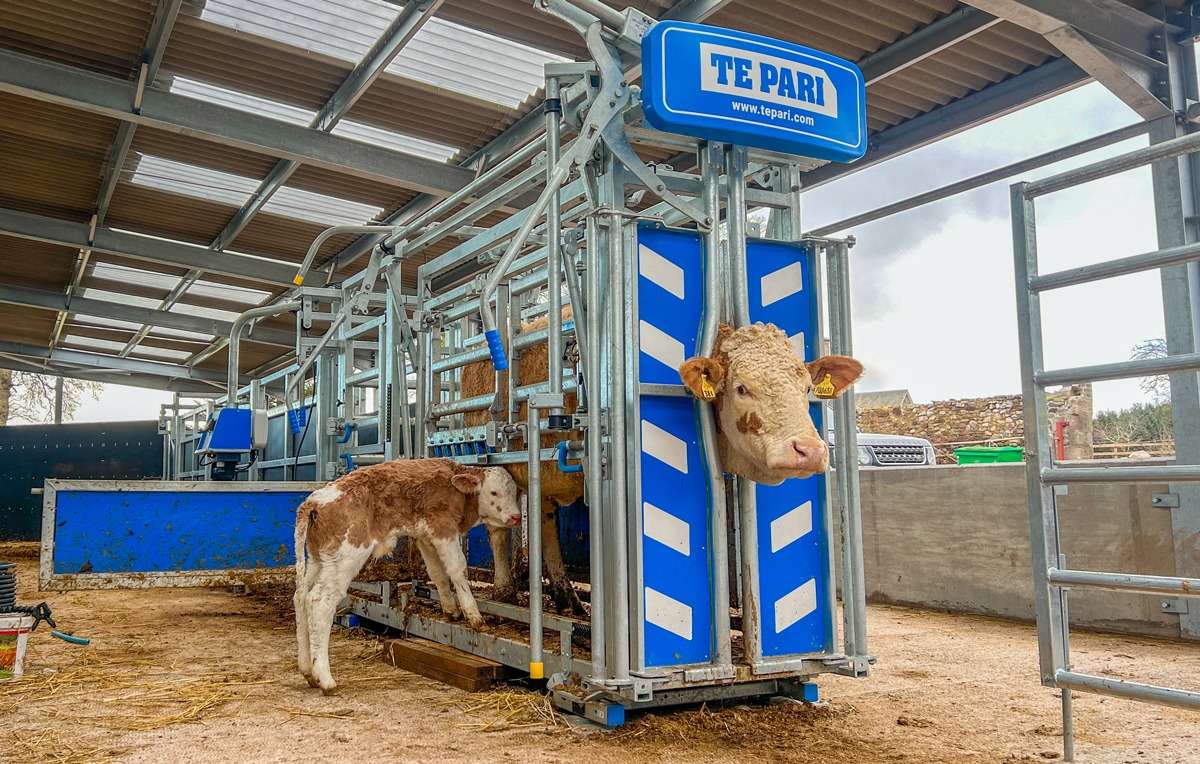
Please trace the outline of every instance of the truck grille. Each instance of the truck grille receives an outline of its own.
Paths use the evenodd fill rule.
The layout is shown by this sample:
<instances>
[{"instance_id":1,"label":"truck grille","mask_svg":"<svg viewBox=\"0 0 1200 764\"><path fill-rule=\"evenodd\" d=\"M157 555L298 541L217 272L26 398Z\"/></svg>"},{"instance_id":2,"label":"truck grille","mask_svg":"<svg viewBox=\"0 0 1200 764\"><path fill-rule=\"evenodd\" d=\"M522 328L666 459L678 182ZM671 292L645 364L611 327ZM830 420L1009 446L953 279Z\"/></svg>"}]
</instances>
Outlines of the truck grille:
<instances>
[{"instance_id":1,"label":"truck grille","mask_svg":"<svg viewBox=\"0 0 1200 764\"><path fill-rule=\"evenodd\" d=\"M917 445L876 445L869 447L872 451L878 464L883 465L893 465L910 464L923 465L926 461L925 447Z\"/></svg>"}]
</instances>

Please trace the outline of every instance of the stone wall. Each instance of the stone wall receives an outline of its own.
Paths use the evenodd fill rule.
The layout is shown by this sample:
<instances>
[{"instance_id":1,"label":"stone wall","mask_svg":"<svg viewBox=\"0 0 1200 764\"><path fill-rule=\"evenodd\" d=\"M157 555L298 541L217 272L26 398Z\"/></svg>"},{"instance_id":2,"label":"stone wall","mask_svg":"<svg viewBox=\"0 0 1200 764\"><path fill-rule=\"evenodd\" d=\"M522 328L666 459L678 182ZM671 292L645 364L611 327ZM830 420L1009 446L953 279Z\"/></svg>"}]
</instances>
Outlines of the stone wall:
<instances>
[{"instance_id":1,"label":"stone wall","mask_svg":"<svg viewBox=\"0 0 1200 764\"><path fill-rule=\"evenodd\" d=\"M953 462L950 453L954 444L1021 445L1024 437L1022 395L1009 395L974 399L957 399L905 406L862 410L858 412L858 425L861 432L907 435L925 438L937 446L948 446L939 450L939 461ZM1065 419L1069 422L1066 433L1067 459L1090 459L1092 435L1092 393L1090 385L1077 385L1063 388L1048 395L1048 404L1051 426L1058 419Z\"/></svg>"}]
</instances>

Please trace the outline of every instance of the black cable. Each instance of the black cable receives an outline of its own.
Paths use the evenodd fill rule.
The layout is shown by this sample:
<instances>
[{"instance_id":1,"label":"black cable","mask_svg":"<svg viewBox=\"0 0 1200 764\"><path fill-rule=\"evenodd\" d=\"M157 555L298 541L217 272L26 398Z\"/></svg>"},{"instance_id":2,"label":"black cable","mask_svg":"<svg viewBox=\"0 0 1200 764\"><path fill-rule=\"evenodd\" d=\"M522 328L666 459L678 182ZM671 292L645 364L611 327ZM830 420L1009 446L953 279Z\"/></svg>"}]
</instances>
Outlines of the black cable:
<instances>
[{"instance_id":1,"label":"black cable","mask_svg":"<svg viewBox=\"0 0 1200 764\"><path fill-rule=\"evenodd\" d=\"M300 410L305 413L305 422L300 439L296 445L296 453L294 457L293 468L293 480L295 477L295 472L298 468L298 463L300 456L300 452L306 437L312 417L310 412L304 403L304 391L302 382L300 393ZM312 372L313 388L315 394L316 367L316 363L314 363ZM313 407L315 410L315 403Z\"/></svg>"},{"instance_id":2,"label":"black cable","mask_svg":"<svg viewBox=\"0 0 1200 764\"><path fill-rule=\"evenodd\" d=\"M14 563L6 562L0 562L0 614L16 612L16 567Z\"/></svg>"}]
</instances>

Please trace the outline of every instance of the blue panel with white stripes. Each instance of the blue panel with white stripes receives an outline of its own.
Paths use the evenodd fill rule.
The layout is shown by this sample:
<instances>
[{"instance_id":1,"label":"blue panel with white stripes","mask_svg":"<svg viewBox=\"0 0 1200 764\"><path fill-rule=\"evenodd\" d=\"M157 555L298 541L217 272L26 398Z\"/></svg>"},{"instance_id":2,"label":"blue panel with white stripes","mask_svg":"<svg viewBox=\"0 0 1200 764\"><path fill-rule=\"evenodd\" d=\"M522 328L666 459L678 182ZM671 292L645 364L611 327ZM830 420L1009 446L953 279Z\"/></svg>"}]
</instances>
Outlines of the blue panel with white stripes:
<instances>
[{"instance_id":1,"label":"blue panel with white stripes","mask_svg":"<svg viewBox=\"0 0 1200 764\"><path fill-rule=\"evenodd\" d=\"M648 667L710 662L713 653L709 523L710 500L707 468L699 438L699 421L691 398L646 395L640 398L641 487L642 557L644 663ZM679 384L679 366L695 353L703 317L703 245L699 234L642 226L638 228L638 302L639 382Z\"/></svg>"},{"instance_id":2,"label":"blue panel with white stripes","mask_svg":"<svg viewBox=\"0 0 1200 764\"><path fill-rule=\"evenodd\" d=\"M756 485L760 630L763 658L829 651L833 643L833 617L828 608L827 560L829 549L824 527L825 483L821 477L788 480L777 486ZM814 276L815 256L804 247L772 241L750 240L747 245L747 274L750 320L774 324L787 333L795 349L807 362L814 359L819 348L818 313ZM818 432L824 432L821 407L815 404L809 408Z\"/></svg>"}]
</instances>

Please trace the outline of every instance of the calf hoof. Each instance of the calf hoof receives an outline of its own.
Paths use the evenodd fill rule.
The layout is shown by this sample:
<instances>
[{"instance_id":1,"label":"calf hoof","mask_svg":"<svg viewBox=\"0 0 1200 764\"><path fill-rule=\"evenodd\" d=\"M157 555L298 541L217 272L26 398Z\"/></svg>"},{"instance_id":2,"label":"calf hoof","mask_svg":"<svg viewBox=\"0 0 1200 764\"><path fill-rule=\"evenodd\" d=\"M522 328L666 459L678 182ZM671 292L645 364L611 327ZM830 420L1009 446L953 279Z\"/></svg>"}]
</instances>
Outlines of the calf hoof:
<instances>
[{"instance_id":1,"label":"calf hoof","mask_svg":"<svg viewBox=\"0 0 1200 764\"><path fill-rule=\"evenodd\" d=\"M499 602L513 604L517 604L517 590L511 583L510 585L495 587L493 591L492 599Z\"/></svg>"},{"instance_id":2,"label":"calf hoof","mask_svg":"<svg viewBox=\"0 0 1200 764\"><path fill-rule=\"evenodd\" d=\"M582 602L573 588L569 584L564 586L552 586L550 590L550 594L555 607L561 612L568 612L578 615L586 615L587 612Z\"/></svg>"},{"instance_id":3,"label":"calf hoof","mask_svg":"<svg viewBox=\"0 0 1200 764\"><path fill-rule=\"evenodd\" d=\"M483 630L486 626L486 620L481 616L468 619L468 623L471 628L478 630Z\"/></svg>"},{"instance_id":4,"label":"calf hoof","mask_svg":"<svg viewBox=\"0 0 1200 764\"><path fill-rule=\"evenodd\" d=\"M327 687L322 687L321 689L323 696L335 696L339 694L339 688L335 685Z\"/></svg>"},{"instance_id":5,"label":"calf hoof","mask_svg":"<svg viewBox=\"0 0 1200 764\"><path fill-rule=\"evenodd\" d=\"M311 688L319 688L320 684L313 676L309 675L304 675L306 680L308 684Z\"/></svg>"}]
</instances>

